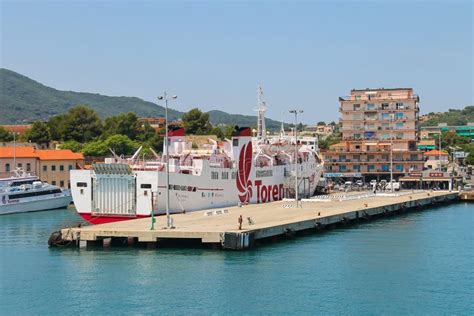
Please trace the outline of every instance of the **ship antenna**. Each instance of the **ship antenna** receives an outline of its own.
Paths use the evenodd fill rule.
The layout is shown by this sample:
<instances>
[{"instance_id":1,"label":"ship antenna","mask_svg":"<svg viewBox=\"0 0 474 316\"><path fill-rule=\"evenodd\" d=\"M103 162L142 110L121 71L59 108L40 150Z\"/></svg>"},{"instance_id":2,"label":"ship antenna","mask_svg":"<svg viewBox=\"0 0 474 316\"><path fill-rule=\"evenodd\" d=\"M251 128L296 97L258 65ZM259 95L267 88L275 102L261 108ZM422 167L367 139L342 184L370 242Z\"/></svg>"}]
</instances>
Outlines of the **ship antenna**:
<instances>
[{"instance_id":1,"label":"ship antenna","mask_svg":"<svg viewBox=\"0 0 474 316\"><path fill-rule=\"evenodd\" d=\"M283 139L285 135L284 126L283 117L284 113L283 115L284 112L282 110L281 115L281 126L280 135L280 139Z\"/></svg>"},{"instance_id":2,"label":"ship antenna","mask_svg":"<svg viewBox=\"0 0 474 316\"><path fill-rule=\"evenodd\" d=\"M264 140L266 137L265 116L265 113L267 109L267 105L266 102L263 97L263 88L259 85L257 88L257 103L258 107L257 110L258 114L257 119L257 139L260 140Z\"/></svg>"}]
</instances>

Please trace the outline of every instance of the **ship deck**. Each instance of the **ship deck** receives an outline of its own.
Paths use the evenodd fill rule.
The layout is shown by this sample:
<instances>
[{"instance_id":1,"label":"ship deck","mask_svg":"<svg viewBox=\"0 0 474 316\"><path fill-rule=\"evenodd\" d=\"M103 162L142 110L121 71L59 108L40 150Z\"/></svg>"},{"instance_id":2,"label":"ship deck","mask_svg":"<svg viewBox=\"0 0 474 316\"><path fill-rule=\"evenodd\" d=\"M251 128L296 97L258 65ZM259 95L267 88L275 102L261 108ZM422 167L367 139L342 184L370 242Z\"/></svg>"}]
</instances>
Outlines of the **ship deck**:
<instances>
[{"instance_id":1,"label":"ship deck","mask_svg":"<svg viewBox=\"0 0 474 316\"><path fill-rule=\"evenodd\" d=\"M303 201L300 208L294 208L294 201L281 201L264 204L257 204L200 211L184 214L172 214L175 228L171 229L166 228L166 216L157 216L153 231L151 228L151 218L138 219L76 228L68 228L61 231L63 239L67 241L75 241L78 246L83 247L108 243L114 240L120 240L125 244L135 244L146 243L153 246L163 241L173 241L177 243L187 240L193 240L203 244L211 244L219 248L230 249L244 249L252 247L261 240L282 236L288 236L301 231L319 230L323 228L355 221L366 220L377 216L421 210L425 207L458 199L458 192L436 191L419 191L417 192L401 192L393 196L359 196L355 195L346 200L335 198L325 201ZM238 220L240 216L244 219L240 230Z\"/></svg>"}]
</instances>

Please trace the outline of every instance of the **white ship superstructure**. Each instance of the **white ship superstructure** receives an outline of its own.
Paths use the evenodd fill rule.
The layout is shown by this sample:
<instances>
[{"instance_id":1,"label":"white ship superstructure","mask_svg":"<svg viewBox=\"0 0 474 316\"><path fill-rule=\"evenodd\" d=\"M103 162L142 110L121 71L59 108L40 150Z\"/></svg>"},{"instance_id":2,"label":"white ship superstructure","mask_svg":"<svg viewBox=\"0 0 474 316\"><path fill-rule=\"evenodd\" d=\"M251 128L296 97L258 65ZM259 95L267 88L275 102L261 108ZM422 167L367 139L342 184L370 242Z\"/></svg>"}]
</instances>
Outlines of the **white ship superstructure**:
<instances>
[{"instance_id":1,"label":"white ship superstructure","mask_svg":"<svg viewBox=\"0 0 474 316\"><path fill-rule=\"evenodd\" d=\"M48 210L50 210L67 207L72 200L70 191L62 190L56 186L40 181L38 177L29 175L22 173L17 173L14 177L0 179L0 215Z\"/></svg>"},{"instance_id":2,"label":"white ship superstructure","mask_svg":"<svg viewBox=\"0 0 474 316\"><path fill-rule=\"evenodd\" d=\"M92 170L71 170L71 189L77 211L84 219L94 224L155 215L165 214L166 195L169 191L170 213L180 213L212 208L220 208L242 204L271 202L294 196L295 186L295 163L298 168L298 192L300 197L308 197L314 194L323 169L322 162L317 152L316 138L300 138L295 147L294 138L282 136L273 138L266 137L265 124L258 124L264 130L259 132L257 137L252 137L250 128L238 128L233 137L221 143L214 142L207 148L197 150L192 148L191 143L186 141L184 128L174 128L169 131L169 141L163 145L168 147L169 157L164 156L154 161L137 163L133 160L94 164ZM166 190L166 159L169 159L169 190ZM263 113L259 113L259 120L264 121ZM295 152L298 146L297 162L295 160Z\"/></svg>"}]
</instances>

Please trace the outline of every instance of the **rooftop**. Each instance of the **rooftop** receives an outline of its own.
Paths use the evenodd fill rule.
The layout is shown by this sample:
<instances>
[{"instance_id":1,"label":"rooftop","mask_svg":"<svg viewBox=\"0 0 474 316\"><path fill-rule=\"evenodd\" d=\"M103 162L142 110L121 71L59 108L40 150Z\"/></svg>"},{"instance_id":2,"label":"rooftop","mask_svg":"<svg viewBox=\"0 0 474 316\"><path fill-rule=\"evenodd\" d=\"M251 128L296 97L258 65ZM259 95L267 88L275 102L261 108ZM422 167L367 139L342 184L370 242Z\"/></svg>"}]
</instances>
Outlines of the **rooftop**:
<instances>
[{"instance_id":1,"label":"rooftop","mask_svg":"<svg viewBox=\"0 0 474 316\"><path fill-rule=\"evenodd\" d=\"M447 153L443 151L436 150L432 150L423 154L426 156L448 156L448 153Z\"/></svg>"},{"instance_id":2,"label":"rooftop","mask_svg":"<svg viewBox=\"0 0 474 316\"><path fill-rule=\"evenodd\" d=\"M83 154L81 153L75 153L68 149L56 150L47 150L37 149L33 147L16 147L16 149L13 147L0 147L0 158L11 158L15 156L18 158L37 158L41 160L80 160L84 159Z\"/></svg>"}]
</instances>

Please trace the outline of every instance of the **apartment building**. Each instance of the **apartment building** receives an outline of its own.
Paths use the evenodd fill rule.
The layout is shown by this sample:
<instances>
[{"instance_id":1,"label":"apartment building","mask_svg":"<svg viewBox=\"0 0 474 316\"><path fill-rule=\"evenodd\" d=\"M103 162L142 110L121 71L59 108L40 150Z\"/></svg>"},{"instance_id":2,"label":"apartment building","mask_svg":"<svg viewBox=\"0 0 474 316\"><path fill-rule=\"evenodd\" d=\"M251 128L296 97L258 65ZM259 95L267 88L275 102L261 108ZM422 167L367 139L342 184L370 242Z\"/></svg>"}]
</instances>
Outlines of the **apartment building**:
<instances>
[{"instance_id":1,"label":"apartment building","mask_svg":"<svg viewBox=\"0 0 474 316\"><path fill-rule=\"evenodd\" d=\"M413 88L403 88L389 89L381 88L379 89L351 90L350 96L339 98L340 104L342 141L332 146L328 150L323 152L325 163L326 174L335 177L362 177L366 179L389 179L391 162L393 166L393 174L396 179L406 173L422 171L424 162L422 152L417 149L419 112L419 97L413 93Z\"/></svg>"}]
</instances>

